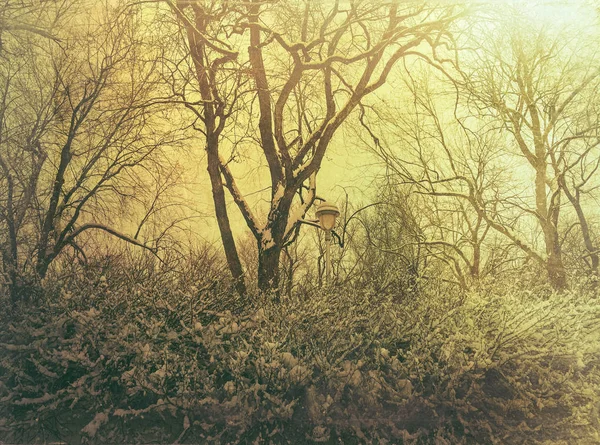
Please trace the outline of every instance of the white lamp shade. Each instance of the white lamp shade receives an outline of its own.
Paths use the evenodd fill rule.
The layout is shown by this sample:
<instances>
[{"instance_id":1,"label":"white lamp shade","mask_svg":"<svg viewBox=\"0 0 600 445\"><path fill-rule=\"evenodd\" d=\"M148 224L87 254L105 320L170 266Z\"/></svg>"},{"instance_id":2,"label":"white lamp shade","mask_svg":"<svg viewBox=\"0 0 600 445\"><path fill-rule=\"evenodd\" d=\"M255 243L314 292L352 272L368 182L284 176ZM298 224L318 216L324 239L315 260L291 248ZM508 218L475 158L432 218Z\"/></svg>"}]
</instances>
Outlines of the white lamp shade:
<instances>
[{"instance_id":1,"label":"white lamp shade","mask_svg":"<svg viewBox=\"0 0 600 445\"><path fill-rule=\"evenodd\" d=\"M320 223L321 227L325 230L330 230L334 228L336 220L336 215L334 214L329 213L327 214L322 214L320 218Z\"/></svg>"},{"instance_id":2,"label":"white lamp shade","mask_svg":"<svg viewBox=\"0 0 600 445\"><path fill-rule=\"evenodd\" d=\"M321 228L328 231L333 229L335 227L336 219L340 214L339 210L335 205L325 202L324 202L317 207L316 215L319 220Z\"/></svg>"}]
</instances>

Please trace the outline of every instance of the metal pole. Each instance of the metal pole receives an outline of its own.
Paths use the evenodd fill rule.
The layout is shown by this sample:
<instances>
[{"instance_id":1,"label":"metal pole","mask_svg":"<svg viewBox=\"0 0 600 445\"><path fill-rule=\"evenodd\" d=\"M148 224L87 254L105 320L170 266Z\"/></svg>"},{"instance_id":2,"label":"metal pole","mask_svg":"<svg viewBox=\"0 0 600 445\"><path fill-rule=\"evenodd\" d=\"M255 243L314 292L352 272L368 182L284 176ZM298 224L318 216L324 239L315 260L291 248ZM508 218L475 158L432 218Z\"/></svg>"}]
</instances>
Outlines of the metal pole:
<instances>
[{"instance_id":1,"label":"metal pole","mask_svg":"<svg viewBox=\"0 0 600 445\"><path fill-rule=\"evenodd\" d=\"M330 246L332 237L331 232L330 230L326 230L325 233L325 241L326 247L325 245L326 251L325 250L326 262L326 285L329 286L331 285L331 259Z\"/></svg>"}]
</instances>

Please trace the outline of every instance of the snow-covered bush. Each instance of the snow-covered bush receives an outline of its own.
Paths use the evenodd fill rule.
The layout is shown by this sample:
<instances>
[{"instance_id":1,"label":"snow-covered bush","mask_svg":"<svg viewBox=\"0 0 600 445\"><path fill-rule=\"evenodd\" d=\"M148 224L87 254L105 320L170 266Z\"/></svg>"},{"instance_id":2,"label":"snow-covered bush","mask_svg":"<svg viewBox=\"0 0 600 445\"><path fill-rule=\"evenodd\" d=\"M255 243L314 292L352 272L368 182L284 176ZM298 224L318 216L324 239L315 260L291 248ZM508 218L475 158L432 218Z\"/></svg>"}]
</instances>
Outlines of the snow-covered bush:
<instances>
[{"instance_id":1,"label":"snow-covered bush","mask_svg":"<svg viewBox=\"0 0 600 445\"><path fill-rule=\"evenodd\" d=\"M98 279L69 284L38 308L27 308L2 316L0 331L0 433L10 441L29 442L62 438L76 443L79 439L99 443L113 442L252 443L351 443L590 443L599 440L596 401L600 387L598 326L600 307L596 300L575 292L560 295L494 286L460 296L447 292L431 292L400 304L392 293L384 295L350 289L304 295L275 304L266 298L241 303L218 286L188 289L158 281L153 286L112 286L112 282Z\"/></svg>"}]
</instances>

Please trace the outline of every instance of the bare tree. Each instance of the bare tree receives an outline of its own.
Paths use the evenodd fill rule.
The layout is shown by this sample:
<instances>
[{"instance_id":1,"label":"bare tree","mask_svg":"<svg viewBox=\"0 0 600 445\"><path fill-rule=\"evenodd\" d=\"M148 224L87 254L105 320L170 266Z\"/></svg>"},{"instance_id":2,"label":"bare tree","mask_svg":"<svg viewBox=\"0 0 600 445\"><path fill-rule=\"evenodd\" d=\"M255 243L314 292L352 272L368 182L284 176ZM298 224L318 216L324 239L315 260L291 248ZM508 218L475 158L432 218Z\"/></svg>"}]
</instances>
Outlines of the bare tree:
<instances>
[{"instance_id":1,"label":"bare tree","mask_svg":"<svg viewBox=\"0 0 600 445\"><path fill-rule=\"evenodd\" d=\"M7 39L17 38L21 35L33 34L48 39L58 42L60 40L55 32L54 28L69 11L75 8L75 1L55 2L51 3L40 0L17 0L15 1L3 1L0 5L0 53L3 49L3 39Z\"/></svg>"},{"instance_id":2,"label":"bare tree","mask_svg":"<svg viewBox=\"0 0 600 445\"><path fill-rule=\"evenodd\" d=\"M225 250L233 277L241 281L242 273L225 208L223 187L227 188L258 244L258 284L261 292L279 288L279 258L283 247L295 231L298 223L315 199L316 177L326 152L336 132L364 98L385 84L388 76L398 61L409 55L419 55L421 50L436 48L448 42L448 26L456 17L451 7L431 7L424 4L399 5L395 3L352 2L348 4L315 2L217 2L208 7L204 2L185 2L170 4L186 34L199 88L202 108L197 117L202 120L215 207ZM259 220L242 191L230 165L231 157L223 154L223 140L232 135L223 133L228 120L246 125L249 137L260 150L270 176L270 198L265 221ZM256 122L258 134L251 132ZM241 49L248 49L247 59ZM245 106L238 109L242 99Z\"/></svg>"},{"instance_id":3,"label":"bare tree","mask_svg":"<svg viewBox=\"0 0 600 445\"><path fill-rule=\"evenodd\" d=\"M486 208L491 212L500 205L499 189L506 175L499 158L500 153L491 134L485 131L475 132L464 127L453 115L454 98L440 92L446 89L440 78L430 71L424 71L420 77L415 66L414 73L402 80L410 105L403 103L401 112L392 104L386 103L384 108L376 102L369 107L363 107L359 120L367 135L364 142L386 167L385 175L390 195L406 196L418 219L413 225L417 228L411 242L419 246L421 260L436 268L449 271L452 275L445 278L465 289L478 282L490 270L488 263L494 256L487 243L490 238L490 226L482 209ZM388 245L387 252L406 251L406 245L398 240L399 246Z\"/></svg>"},{"instance_id":4,"label":"bare tree","mask_svg":"<svg viewBox=\"0 0 600 445\"><path fill-rule=\"evenodd\" d=\"M589 104L600 82L600 71L586 59L591 53L578 42L563 35L552 37L530 25L527 32L497 30L492 46L481 52L482 56L472 63L472 68L461 72L464 76L461 84L478 113L492 112L491 119L498 119L511 137L512 142L533 173L533 206L523 205L522 210L529 214L541 228L546 253L536 256L544 261L550 282L557 289L564 288L568 282L560 242L560 218L563 193L567 196L577 212L588 251L594 252L580 202L567 185L565 177L597 143L598 119L589 114ZM574 155L568 153L578 144L583 151ZM577 48L577 53L584 57L576 58L572 48Z\"/></svg>"},{"instance_id":5,"label":"bare tree","mask_svg":"<svg viewBox=\"0 0 600 445\"><path fill-rule=\"evenodd\" d=\"M586 203L598 188L596 175L600 166L600 123L596 107L597 96L594 89L586 94L587 98L582 110L568 117L568 124L573 124L575 128L553 142L553 149L549 151L551 165L559 188L564 194L575 211L576 217L576 223L579 227L582 241L586 252L580 256L587 264L592 275L597 276L600 264L600 248L592 226L589 209L586 213ZM571 230L572 226L565 230L566 234Z\"/></svg>"},{"instance_id":6,"label":"bare tree","mask_svg":"<svg viewBox=\"0 0 600 445\"><path fill-rule=\"evenodd\" d=\"M567 271L562 257L563 221L568 211L562 199L565 195L574 210L591 270L598 270L597 250L584 200L595 190L594 175L597 169L598 119L594 105L600 79L599 72L589 61L596 53L563 34L551 37L528 22L518 33L512 27L486 22L482 29L486 43L476 51L461 50L455 60L456 71L446 70L430 61L446 78L432 81L455 89L456 97L432 96L428 85L411 80L413 108L409 121L394 117L395 141L387 138L385 146L373 132L371 143L396 176L413 185L415 193L436 197L429 215L442 215L429 226L439 233L426 241L430 252L453 266L459 283L467 282L462 276L480 277L483 247L490 230L502 235L527 256L546 269L548 280L555 289L563 289L567 284ZM494 263L511 264L514 258L514 249L504 248L487 252L495 256ZM390 147L402 142L404 153ZM539 231L542 235L540 247L534 235ZM362 120L368 131L373 125ZM461 249L461 244L469 246L468 250Z\"/></svg>"},{"instance_id":7,"label":"bare tree","mask_svg":"<svg viewBox=\"0 0 600 445\"><path fill-rule=\"evenodd\" d=\"M172 133L154 129L161 126L160 114L152 114L164 99L156 97L155 61L142 57L139 34L135 26L136 15L102 7L97 11L101 22L92 24L84 31L63 21L60 27L60 47L51 39L32 33L24 40L5 39L4 51L12 55L2 60L0 78L0 183L3 191L0 195L0 224L7 228L0 239L4 269L13 301L17 300L24 275L32 275L34 280L44 278L51 263L67 247L82 251L76 240L86 231L99 230L135 245L148 248L144 243L115 229L110 223L120 205L143 190L144 168L150 164L157 165L162 148L173 141ZM81 16L67 16L63 18L81 20Z\"/></svg>"}]
</instances>

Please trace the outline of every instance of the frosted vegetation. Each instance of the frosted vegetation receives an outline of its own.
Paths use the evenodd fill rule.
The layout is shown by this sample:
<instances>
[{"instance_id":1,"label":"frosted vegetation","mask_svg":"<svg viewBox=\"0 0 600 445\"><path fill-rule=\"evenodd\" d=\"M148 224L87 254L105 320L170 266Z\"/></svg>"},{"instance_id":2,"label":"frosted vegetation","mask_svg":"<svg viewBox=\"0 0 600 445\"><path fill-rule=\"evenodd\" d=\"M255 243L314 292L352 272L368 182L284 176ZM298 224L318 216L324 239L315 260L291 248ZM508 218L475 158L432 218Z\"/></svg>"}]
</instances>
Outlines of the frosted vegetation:
<instances>
[{"instance_id":1,"label":"frosted vegetation","mask_svg":"<svg viewBox=\"0 0 600 445\"><path fill-rule=\"evenodd\" d=\"M547 444L600 444L600 215L597 210L600 196L600 6L595 2L529 2L516 10L514 2L260 1L202 1L111 2L19 0L0 4L0 359L0 443L217 443ZM333 239L330 283L325 282L326 237L313 216L326 195L341 208ZM338 167L351 164L360 171L359 183ZM322 187L334 177L341 181L335 188Z\"/></svg>"},{"instance_id":2,"label":"frosted vegetation","mask_svg":"<svg viewBox=\"0 0 600 445\"><path fill-rule=\"evenodd\" d=\"M375 292L369 288L342 287L328 292L305 290L276 304L266 297L242 302L231 297L231 290L210 282L200 288L183 278L146 267L112 259L89 266L84 277L80 271L46 288L44 303L2 316L0 340L2 378L0 414L3 436L24 443L62 439L69 442L89 439L94 443L182 443L367 443L593 443L599 440L597 420L598 361L600 309L594 294L578 288L559 294L544 286L526 286L527 281L491 283L463 294L440 282L424 284L417 295L400 299L395 291ZM187 272L211 277L211 269L188 268Z\"/></svg>"}]
</instances>

